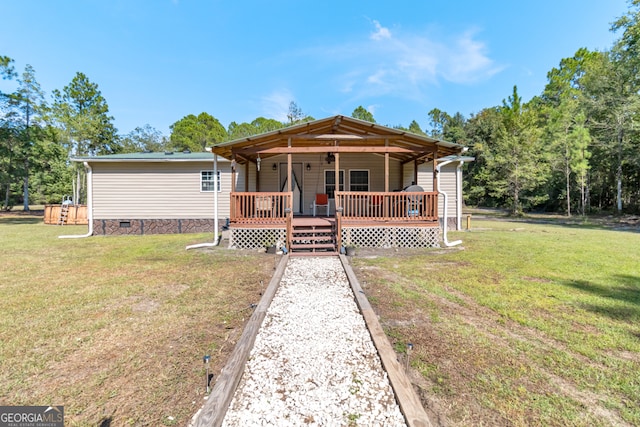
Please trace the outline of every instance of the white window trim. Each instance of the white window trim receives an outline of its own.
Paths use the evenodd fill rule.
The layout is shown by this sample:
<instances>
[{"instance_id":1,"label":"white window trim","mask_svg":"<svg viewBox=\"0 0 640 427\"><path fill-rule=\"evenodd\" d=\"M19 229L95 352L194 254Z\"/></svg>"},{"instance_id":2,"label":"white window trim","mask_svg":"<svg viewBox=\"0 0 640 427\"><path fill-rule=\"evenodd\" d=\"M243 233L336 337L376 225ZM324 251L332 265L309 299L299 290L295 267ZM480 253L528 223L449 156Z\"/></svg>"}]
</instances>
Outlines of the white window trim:
<instances>
[{"instance_id":1,"label":"white window trim","mask_svg":"<svg viewBox=\"0 0 640 427\"><path fill-rule=\"evenodd\" d=\"M367 172L367 190L363 190L366 192L371 191L371 174L370 169L349 169L349 186L348 184L349 191L354 191L356 190L351 190L351 172Z\"/></svg>"},{"instance_id":2,"label":"white window trim","mask_svg":"<svg viewBox=\"0 0 640 427\"><path fill-rule=\"evenodd\" d=\"M212 190L203 190L203 178L203 172L210 172L213 177L213 170L201 170L200 173L200 192L202 193L204 192L211 193L215 192ZM221 182L220 177L221 179L221 172L219 168L217 171L218 176L217 177L217 192L221 192Z\"/></svg>"},{"instance_id":3,"label":"white window trim","mask_svg":"<svg viewBox=\"0 0 640 427\"><path fill-rule=\"evenodd\" d=\"M336 183L336 190L335 188L334 193L335 195L335 191L344 191L344 188L346 188L346 174L345 169L341 169L340 168L339 173L341 173L343 177L343 190L340 190L340 186L338 181L338 183ZM324 169L323 174L323 178L324 182L323 191L326 193L327 184L326 179L327 175L326 173L327 171L332 172L335 174L335 169ZM334 199L329 198L332 200Z\"/></svg>"}]
</instances>

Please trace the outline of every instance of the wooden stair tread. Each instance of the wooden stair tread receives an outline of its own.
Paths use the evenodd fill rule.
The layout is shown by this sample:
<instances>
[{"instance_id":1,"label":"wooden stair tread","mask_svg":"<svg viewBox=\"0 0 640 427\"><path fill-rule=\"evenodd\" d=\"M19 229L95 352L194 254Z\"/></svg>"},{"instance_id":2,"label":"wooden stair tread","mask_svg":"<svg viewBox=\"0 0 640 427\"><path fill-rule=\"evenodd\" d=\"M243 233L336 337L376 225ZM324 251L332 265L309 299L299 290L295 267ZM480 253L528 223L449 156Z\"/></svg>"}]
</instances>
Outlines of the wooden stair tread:
<instances>
[{"instance_id":1,"label":"wooden stair tread","mask_svg":"<svg viewBox=\"0 0 640 427\"><path fill-rule=\"evenodd\" d=\"M333 232L333 228L331 227L294 227L293 230L294 233L306 233L304 232L312 233L325 232L329 233Z\"/></svg>"},{"instance_id":2,"label":"wooden stair tread","mask_svg":"<svg viewBox=\"0 0 640 427\"><path fill-rule=\"evenodd\" d=\"M331 243L314 243L312 244L292 244L291 248L292 250L301 249L334 249L335 251L335 244Z\"/></svg>"},{"instance_id":3,"label":"wooden stair tread","mask_svg":"<svg viewBox=\"0 0 640 427\"><path fill-rule=\"evenodd\" d=\"M292 238L292 242L300 244L304 242L319 241L334 241L334 237L332 236L326 235L328 236L306 236L296 237Z\"/></svg>"},{"instance_id":4,"label":"wooden stair tread","mask_svg":"<svg viewBox=\"0 0 640 427\"><path fill-rule=\"evenodd\" d=\"M326 220L311 218L305 218L301 220L295 220L292 225L291 245L290 250L291 255L295 255L312 256L337 255L336 244L336 231L333 223Z\"/></svg>"},{"instance_id":5,"label":"wooden stair tread","mask_svg":"<svg viewBox=\"0 0 640 427\"><path fill-rule=\"evenodd\" d=\"M323 252L294 252L290 253L291 258L292 257L305 256L312 256L316 257L321 256L338 256L339 254L338 252L334 251L325 251Z\"/></svg>"}]
</instances>

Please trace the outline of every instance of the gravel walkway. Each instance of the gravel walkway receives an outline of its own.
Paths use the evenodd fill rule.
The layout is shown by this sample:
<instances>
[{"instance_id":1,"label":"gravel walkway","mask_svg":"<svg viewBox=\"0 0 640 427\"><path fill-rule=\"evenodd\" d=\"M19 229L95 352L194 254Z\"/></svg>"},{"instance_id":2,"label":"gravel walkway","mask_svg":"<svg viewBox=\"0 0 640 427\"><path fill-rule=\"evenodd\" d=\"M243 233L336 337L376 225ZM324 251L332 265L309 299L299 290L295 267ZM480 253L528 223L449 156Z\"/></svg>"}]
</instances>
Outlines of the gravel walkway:
<instances>
[{"instance_id":1,"label":"gravel walkway","mask_svg":"<svg viewBox=\"0 0 640 427\"><path fill-rule=\"evenodd\" d=\"M355 301L340 260L334 257L301 258L290 258L277 292L267 312L246 365L243 376L225 417L223 426L406 426L388 379Z\"/></svg>"}]
</instances>

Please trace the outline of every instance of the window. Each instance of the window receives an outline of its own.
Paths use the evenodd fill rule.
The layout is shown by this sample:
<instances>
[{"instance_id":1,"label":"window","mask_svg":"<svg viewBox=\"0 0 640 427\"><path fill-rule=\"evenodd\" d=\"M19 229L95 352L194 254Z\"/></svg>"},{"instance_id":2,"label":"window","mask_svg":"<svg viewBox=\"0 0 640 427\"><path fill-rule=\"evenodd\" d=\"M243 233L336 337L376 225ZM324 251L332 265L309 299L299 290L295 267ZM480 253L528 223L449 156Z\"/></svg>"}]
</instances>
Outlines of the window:
<instances>
[{"instance_id":1,"label":"window","mask_svg":"<svg viewBox=\"0 0 640 427\"><path fill-rule=\"evenodd\" d=\"M214 191L214 171L201 171L201 192L210 192ZM220 169L217 172L217 191L219 192L221 191L220 176Z\"/></svg>"},{"instance_id":2,"label":"window","mask_svg":"<svg viewBox=\"0 0 640 427\"><path fill-rule=\"evenodd\" d=\"M369 191L369 170L349 170L349 177L350 191L362 191L366 192Z\"/></svg>"},{"instance_id":3,"label":"window","mask_svg":"<svg viewBox=\"0 0 640 427\"><path fill-rule=\"evenodd\" d=\"M325 170L325 192L330 197L328 198L333 199L336 197L334 195L336 187L335 178L335 170ZM344 170L339 170L339 191L344 191Z\"/></svg>"}]
</instances>

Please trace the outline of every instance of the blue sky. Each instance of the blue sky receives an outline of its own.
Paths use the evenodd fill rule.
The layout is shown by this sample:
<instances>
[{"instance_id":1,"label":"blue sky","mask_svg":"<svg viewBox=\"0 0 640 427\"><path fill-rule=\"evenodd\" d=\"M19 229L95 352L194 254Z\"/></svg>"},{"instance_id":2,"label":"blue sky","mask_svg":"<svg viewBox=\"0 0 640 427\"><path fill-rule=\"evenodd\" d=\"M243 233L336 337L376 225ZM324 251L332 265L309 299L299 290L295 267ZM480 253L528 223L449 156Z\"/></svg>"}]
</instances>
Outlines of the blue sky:
<instances>
[{"instance_id":1,"label":"blue sky","mask_svg":"<svg viewBox=\"0 0 640 427\"><path fill-rule=\"evenodd\" d=\"M408 126L413 119L426 129L431 108L468 116L484 108L499 105L510 95L515 84L525 101L542 92L547 72L563 58L572 56L579 47L601 50L609 49L617 35L609 31L611 22L628 11L626 0L448 1L366 1L116 0L0 0L0 54L13 58L18 72L31 63L49 101L52 91L68 85L77 72L83 72L93 82L98 84L121 135L147 123L169 136L169 126L186 115L207 111L227 127L231 121L246 122L261 116L285 121L290 101L295 101L303 112L318 119L337 114L350 115L359 104L370 110L379 124ZM11 91L15 83L0 81L0 90Z\"/></svg>"}]
</instances>

